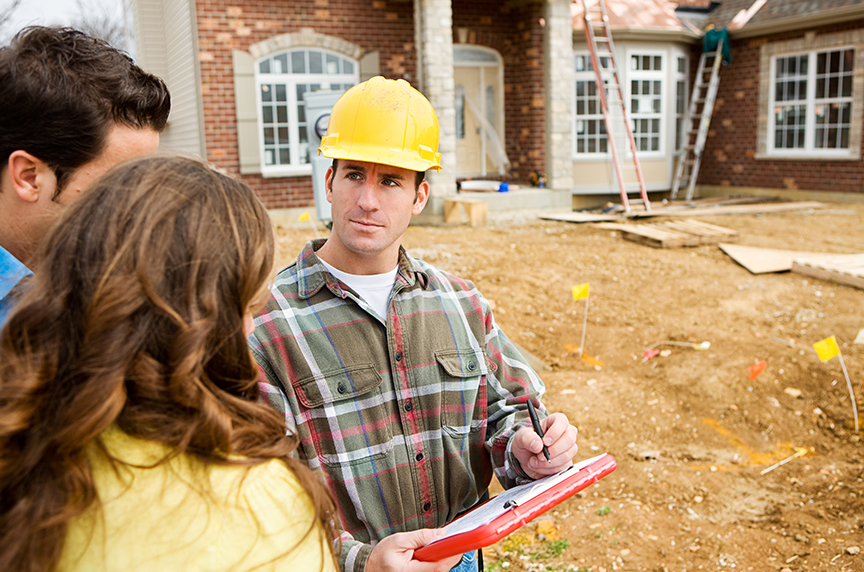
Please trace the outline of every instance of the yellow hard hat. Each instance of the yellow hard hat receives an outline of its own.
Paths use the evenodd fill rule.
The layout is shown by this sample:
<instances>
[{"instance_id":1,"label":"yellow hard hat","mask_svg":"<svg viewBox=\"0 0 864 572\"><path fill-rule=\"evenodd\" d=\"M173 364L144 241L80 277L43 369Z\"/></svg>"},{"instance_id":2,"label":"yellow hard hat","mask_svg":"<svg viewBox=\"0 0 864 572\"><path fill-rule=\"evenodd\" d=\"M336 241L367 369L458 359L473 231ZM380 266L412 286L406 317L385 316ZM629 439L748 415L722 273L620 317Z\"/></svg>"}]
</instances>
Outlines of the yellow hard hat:
<instances>
[{"instance_id":1,"label":"yellow hard hat","mask_svg":"<svg viewBox=\"0 0 864 572\"><path fill-rule=\"evenodd\" d=\"M341 96L331 111L327 133L318 149L319 154L332 159L350 159L399 167L415 171L425 171L429 169L441 170L441 155L437 151L439 135L439 125L433 107L425 97L404 80L391 80L376 76L351 88Z\"/></svg>"}]
</instances>

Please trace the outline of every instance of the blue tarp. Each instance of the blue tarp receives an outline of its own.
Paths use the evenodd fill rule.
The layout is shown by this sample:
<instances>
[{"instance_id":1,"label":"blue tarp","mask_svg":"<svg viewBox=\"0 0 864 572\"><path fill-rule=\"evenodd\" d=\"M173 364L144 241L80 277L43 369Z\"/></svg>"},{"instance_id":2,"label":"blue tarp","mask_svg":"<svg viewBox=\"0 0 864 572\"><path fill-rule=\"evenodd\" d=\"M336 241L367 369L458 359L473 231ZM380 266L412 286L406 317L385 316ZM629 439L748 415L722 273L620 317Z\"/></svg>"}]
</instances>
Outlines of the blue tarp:
<instances>
[{"instance_id":1,"label":"blue tarp","mask_svg":"<svg viewBox=\"0 0 864 572\"><path fill-rule=\"evenodd\" d=\"M722 50L721 52L723 64L728 65L732 63L732 58L728 30L725 28L721 30L712 29L706 32L703 39L703 52L716 52L718 44L722 39Z\"/></svg>"}]
</instances>

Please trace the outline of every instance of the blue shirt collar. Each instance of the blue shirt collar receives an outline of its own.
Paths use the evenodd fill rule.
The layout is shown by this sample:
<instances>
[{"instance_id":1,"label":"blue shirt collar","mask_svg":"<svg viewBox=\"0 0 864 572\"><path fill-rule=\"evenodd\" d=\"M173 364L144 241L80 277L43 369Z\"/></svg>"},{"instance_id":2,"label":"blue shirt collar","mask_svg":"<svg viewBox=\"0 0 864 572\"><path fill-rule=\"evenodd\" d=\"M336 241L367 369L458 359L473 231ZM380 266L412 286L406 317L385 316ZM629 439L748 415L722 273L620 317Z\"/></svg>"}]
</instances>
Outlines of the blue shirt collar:
<instances>
[{"instance_id":1,"label":"blue shirt collar","mask_svg":"<svg viewBox=\"0 0 864 572\"><path fill-rule=\"evenodd\" d=\"M0 327L6 320L6 316L18 300L8 296L13 288L24 278L32 273L27 267L0 245Z\"/></svg>"}]
</instances>

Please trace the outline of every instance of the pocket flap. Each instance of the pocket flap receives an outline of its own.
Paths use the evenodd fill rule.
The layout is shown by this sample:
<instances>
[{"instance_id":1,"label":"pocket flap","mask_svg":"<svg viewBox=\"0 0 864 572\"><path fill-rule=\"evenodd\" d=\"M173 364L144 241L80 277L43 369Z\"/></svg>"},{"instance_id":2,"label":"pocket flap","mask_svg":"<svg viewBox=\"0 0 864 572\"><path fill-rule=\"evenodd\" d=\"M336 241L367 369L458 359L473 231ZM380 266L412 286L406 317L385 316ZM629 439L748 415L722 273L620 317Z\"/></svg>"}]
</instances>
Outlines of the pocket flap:
<instances>
[{"instance_id":1,"label":"pocket flap","mask_svg":"<svg viewBox=\"0 0 864 572\"><path fill-rule=\"evenodd\" d=\"M323 372L319 375L305 378L294 383L294 388L300 402L305 406L311 408L338 401L355 398L360 395L367 393L381 385L383 379L372 365L362 365Z\"/></svg>"},{"instance_id":2,"label":"pocket flap","mask_svg":"<svg viewBox=\"0 0 864 572\"><path fill-rule=\"evenodd\" d=\"M434 352L436 359L450 376L462 378L476 377L488 373L485 354L482 350L470 350L442 350Z\"/></svg>"}]
</instances>

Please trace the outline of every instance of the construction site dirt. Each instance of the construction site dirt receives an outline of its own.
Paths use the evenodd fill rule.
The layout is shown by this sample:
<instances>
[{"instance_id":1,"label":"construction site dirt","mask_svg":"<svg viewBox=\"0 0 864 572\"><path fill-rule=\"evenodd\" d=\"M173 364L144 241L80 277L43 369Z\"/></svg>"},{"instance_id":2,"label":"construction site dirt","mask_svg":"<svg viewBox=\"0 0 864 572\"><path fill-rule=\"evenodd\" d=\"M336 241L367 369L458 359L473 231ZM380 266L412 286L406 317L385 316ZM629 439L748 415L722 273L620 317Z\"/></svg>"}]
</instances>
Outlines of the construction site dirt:
<instances>
[{"instance_id":1,"label":"construction site dirt","mask_svg":"<svg viewBox=\"0 0 864 572\"><path fill-rule=\"evenodd\" d=\"M489 226L473 228L463 225L409 227L403 242L412 254L475 283L493 307L497 322L512 340L548 367L538 371L548 389L542 401L550 411L562 411L579 429L579 460L608 452L618 463L616 471L483 552L486 569L492 571L760 571L864 571L864 428L856 434L852 402L839 358L822 363L812 344L835 335L859 405L864 399L864 344L853 343L864 324L864 290L788 272L753 275L714 245L658 249L623 240L620 232L582 224L539 220L534 212L491 216ZM830 204L826 208L761 215L705 216L698 220L738 231L740 245L839 254L864 253L864 205ZM288 265L313 233L311 227L279 229L279 265ZM583 358L579 357L587 299L573 300L572 286L590 283ZM763 361L768 365L752 380L750 366Z\"/></svg>"}]
</instances>

